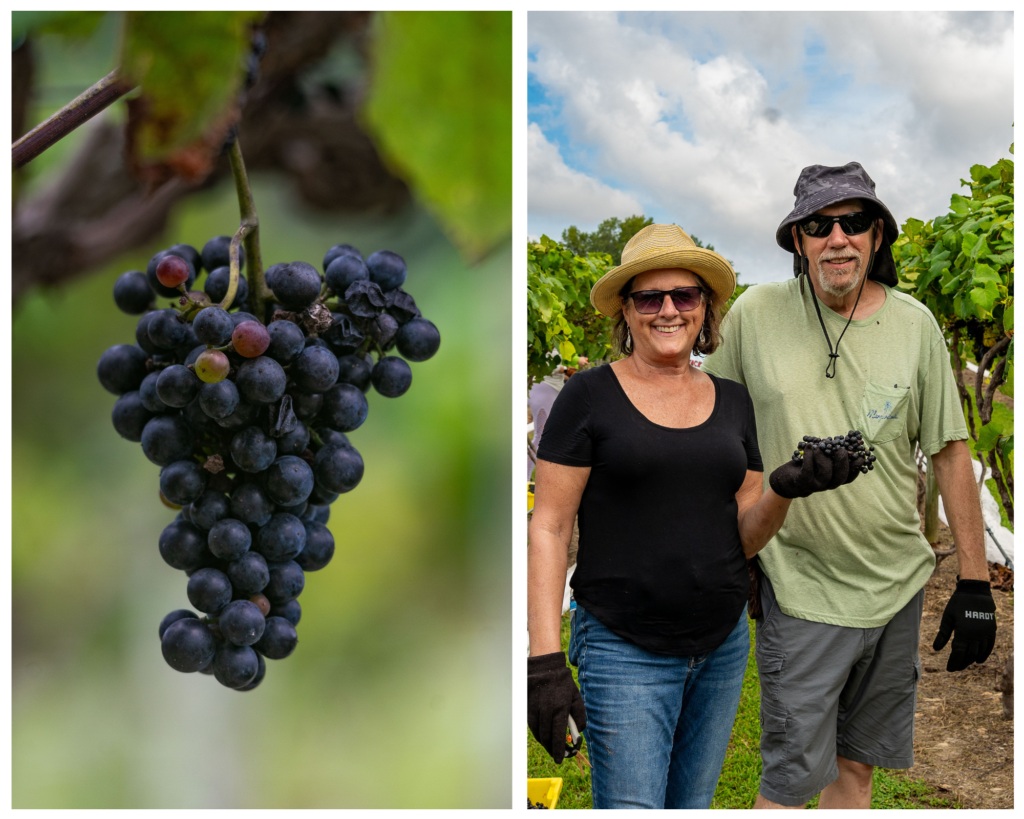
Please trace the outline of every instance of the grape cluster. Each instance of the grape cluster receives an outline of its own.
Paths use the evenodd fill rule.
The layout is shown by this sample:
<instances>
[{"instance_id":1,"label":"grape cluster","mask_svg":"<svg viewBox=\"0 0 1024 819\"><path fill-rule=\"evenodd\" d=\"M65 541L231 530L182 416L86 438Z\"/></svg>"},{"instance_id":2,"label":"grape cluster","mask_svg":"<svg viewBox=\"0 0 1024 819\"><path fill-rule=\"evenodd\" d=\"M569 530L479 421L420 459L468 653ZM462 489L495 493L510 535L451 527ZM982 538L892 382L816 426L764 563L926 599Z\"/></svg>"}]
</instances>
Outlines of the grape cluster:
<instances>
[{"instance_id":1,"label":"grape cluster","mask_svg":"<svg viewBox=\"0 0 1024 819\"><path fill-rule=\"evenodd\" d=\"M878 459L871 453L875 450L873 446L865 447L862 433L857 430L851 430L844 435L839 435L823 439L812 436L805 436L797 445L792 457L793 463L800 463L803 458L803 451L809 448L821 450L825 455L834 456L841 448L847 451L851 462L858 457L864 458L864 463L859 468L863 475L874 468L873 464Z\"/></svg>"},{"instance_id":2,"label":"grape cluster","mask_svg":"<svg viewBox=\"0 0 1024 819\"><path fill-rule=\"evenodd\" d=\"M227 236L217 236L201 249L179 244L155 254L145 271L128 271L115 282L114 299L121 311L139 316L134 344L119 344L102 353L97 370L102 386L118 397L113 409L113 426L122 437L141 444L145 456L160 467L160 499L180 514L161 533L158 550L167 564L187 573L187 599L203 616L182 608L167 615L158 628L165 660L176 671L213 674L223 686L250 691L263 680L267 659L284 659L296 648L305 573L325 568L335 552L334 538L327 527L332 501L357 487L365 471L362 457L346 436L367 420L369 387L390 398L404 394L412 383L409 361L425 361L439 349L440 334L401 287L406 277L405 261L395 253L380 250L365 259L350 244L331 247L323 261L325 277L307 262L275 264L265 276L274 299L260 318L242 310L250 289L240 271L236 295L227 311L217 304L227 296L230 275ZM208 271L203 291L192 289L202 270ZM154 303L161 297L176 300L162 310Z\"/></svg>"},{"instance_id":3,"label":"grape cluster","mask_svg":"<svg viewBox=\"0 0 1024 819\"><path fill-rule=\"evenodd\" d=\"M539 801L535 803L528 797L528 809L547 809L547 806L540 802Z\"/></svg>"}]
</instances>

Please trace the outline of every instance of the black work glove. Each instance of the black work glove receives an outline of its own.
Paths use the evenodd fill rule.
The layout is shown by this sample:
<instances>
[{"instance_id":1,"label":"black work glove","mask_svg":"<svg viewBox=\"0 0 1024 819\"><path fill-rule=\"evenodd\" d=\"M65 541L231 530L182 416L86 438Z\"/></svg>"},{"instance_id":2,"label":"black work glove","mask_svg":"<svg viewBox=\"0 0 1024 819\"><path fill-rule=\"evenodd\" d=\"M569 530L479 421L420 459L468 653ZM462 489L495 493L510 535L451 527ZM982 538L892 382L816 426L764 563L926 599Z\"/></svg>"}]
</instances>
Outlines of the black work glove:
<instances>
[{"instance_id":1,"label":"black work glove","mask_svg":"<svg viewBox=\"0 0 1024 819\"><path fill-rule=\"evenodd\" d=\"M586 727L586 713L583 701L562 651L528 658L527 714L529 727L535 738L552 757L555 763L559 764L564 761L568 720L570 713L580 731Z\"/></svg>"},{"instance_id":2,"label":"black work glove","mask_svg":"<svg viewBox=\"0 0 1024 819\"><path fill-rule=\"evenodd\" d=\"M989 581L980 580L958 580L956 588L949 600L942 616L939 630L932 646L935 651L942 650L953 633L952 647L946 670L950 672L963 670L973 663L982 663L988 658L994 646L996 631L995 606Z\"/></svg>"},{"instance_id":3,"label":"black work glove","mask_svg":"<svg viewBox=\"0 0 1024 819\"><path fill-rule=\"evenodd\" d=\"M798 462L790 461L775 469L769 476L770 487L781 497L792 499L806 497L815 492L833 488L831 484L833 476L833 460L817 449L809 448L804 451L802 460ZM845 471L842 476L844 481L847 476Z\"/></svg>"}]
</instances>

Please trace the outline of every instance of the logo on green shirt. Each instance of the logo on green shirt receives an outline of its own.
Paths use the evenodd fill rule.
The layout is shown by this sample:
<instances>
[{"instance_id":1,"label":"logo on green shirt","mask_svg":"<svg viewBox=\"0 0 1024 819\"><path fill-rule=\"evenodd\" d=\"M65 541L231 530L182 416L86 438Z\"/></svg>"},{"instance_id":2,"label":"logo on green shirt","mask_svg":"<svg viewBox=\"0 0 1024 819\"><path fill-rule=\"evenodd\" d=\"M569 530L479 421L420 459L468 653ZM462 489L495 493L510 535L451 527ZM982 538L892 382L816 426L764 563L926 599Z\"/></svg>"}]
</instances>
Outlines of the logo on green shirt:
<instances>
[{"instance_id":1,"label":"logo on green shirt","mask_svg":"<svg viewBox=\"0 0 1024 819\"><path fill-rule=\"evenodd\" d=\"M876 420L881 420L898 419L898 414L892 412L893 406L890 401L886 401L884 407L881 412L875 409L869 409L867 412L867 417Z\"/></svg>"}]
</instances>

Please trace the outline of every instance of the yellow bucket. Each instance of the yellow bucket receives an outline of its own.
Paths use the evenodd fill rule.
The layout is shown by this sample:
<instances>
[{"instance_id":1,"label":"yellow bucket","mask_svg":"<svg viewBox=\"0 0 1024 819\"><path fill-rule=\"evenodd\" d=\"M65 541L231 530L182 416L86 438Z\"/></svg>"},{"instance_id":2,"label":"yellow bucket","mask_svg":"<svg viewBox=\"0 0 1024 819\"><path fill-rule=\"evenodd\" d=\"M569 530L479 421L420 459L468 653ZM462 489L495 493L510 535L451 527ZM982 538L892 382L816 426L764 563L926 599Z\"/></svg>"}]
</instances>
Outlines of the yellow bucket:
<instances>
[{"instance_id":1,"label":"yellow bucket","mask_svg":"<svg viewBox=\"0 0 1024 819\"><path fill-rule=\"evenodd\" d=\"M562 778L529 778L528 783L528 797L535 804L541 804L550 810L555 808L561 791L563 782Z\"/></svg>"}]
</instances>

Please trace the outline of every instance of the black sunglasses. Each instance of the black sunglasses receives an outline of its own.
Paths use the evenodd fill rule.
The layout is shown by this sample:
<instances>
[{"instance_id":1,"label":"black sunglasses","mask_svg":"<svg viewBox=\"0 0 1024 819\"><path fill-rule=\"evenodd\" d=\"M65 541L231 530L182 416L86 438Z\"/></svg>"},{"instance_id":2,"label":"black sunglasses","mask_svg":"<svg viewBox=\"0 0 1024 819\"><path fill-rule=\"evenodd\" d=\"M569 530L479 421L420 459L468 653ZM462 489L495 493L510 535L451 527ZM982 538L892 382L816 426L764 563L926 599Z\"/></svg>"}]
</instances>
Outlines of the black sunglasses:
<instances>
[{"instance_id":1,"label":"black sunglasses","mask_svg":"<svg viewBox=\"0 0 1024 819\"><path fill-rule=\"evenodd\" d=\"M866 232L874 224L875 220L872 214L865 212L855 212L836 216L813 215L802 220L798 223L801 229L806 235L817 238L822 238L831 234L834 224L838 222L845 235L854 235Z\"/></svg>"},{"instance_id":2,"label":"black sunglasses","mask_svg":"<svg viewBox=\"0 0 1024 819\"><path fill-rule=\"evenodd\" d=\"M633 301L635 309L640 313L647 314L654 314L660 312L664 303L664 296L669 295L676 310L682 312L693 310L702 302L701 289L697 286L688 286L669 290L646 290L630 292L629 296Z\"/></svg>"}]
</instances>

